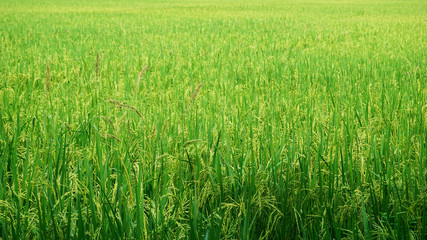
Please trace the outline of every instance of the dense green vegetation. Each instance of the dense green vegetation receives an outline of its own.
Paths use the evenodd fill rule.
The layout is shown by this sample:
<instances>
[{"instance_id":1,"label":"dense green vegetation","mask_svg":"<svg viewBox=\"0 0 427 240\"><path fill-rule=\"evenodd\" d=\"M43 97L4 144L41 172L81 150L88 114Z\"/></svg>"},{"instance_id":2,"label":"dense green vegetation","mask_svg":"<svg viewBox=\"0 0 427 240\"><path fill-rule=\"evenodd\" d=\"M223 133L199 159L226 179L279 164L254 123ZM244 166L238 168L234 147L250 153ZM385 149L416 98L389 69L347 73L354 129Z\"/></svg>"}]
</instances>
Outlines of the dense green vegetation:
<instances>
[{"instance_id":1,"label":"dense green vegetation","mask_svg":"<svg viewBox=\"0 0 427 240\"><path fill-rule=\"evenodd\" d=\"M426 239L427 232L427 2L423 0L396 1L368 0L272 1L174 1L161 3L138 1L4 1L0 1L0 239L221 239Z\"/></svg>"}]
</instances>

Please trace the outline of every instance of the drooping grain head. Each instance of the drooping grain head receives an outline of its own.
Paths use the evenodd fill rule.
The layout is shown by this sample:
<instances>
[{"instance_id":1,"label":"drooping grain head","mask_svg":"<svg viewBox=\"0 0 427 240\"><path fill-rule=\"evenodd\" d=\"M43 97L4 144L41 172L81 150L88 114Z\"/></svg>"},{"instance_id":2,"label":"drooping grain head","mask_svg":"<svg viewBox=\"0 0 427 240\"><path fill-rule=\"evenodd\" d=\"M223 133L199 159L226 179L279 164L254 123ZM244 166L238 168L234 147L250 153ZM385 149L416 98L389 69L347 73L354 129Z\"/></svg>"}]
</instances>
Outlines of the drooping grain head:
<instances>
[{"instance_id":1,"label":"drooping grain head","mask_svg":"<svg viewBox=\"0 0 427 240\"><path fill-rule=\"evenodd\" d=\"M51 88L51 80L50 65L48 61L46 68L45 79L46 94L48 94L46 95L50 94Z\"/></svg>"},{"instance_id":2,"label":"drooping grain head","mask_svg":"<svg viewBox=\"0 0 427 240\"><path fill-rule=\"evenodd\" d=\"M204 82L201 82L196 88L191 97L189 104L191 104L195 99L198 95L201 89L201 88L204 84Z\"/></svg>"}]
</instances>

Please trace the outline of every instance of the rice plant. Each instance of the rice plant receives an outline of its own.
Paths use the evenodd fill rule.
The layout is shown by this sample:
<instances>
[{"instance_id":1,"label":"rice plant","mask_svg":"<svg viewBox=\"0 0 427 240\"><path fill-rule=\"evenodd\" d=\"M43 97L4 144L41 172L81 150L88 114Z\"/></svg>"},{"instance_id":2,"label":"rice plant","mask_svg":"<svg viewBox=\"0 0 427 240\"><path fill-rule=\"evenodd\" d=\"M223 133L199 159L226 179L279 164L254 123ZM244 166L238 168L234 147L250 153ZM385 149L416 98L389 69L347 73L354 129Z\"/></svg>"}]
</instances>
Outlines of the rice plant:
<instances>
[{"instance_id":1,"label":"rice plant","mask_svg":"<svg viewBox=\"0 0 427 240\"><path fill-rule=\"evenodd\" d=\"M126 0L114 1L46 0L22 1L2 0L0 4L0 239L426 239L427 233L427 1L372 0L220 1L216 0L140 1Z\"/></svg>"}]
</instances>

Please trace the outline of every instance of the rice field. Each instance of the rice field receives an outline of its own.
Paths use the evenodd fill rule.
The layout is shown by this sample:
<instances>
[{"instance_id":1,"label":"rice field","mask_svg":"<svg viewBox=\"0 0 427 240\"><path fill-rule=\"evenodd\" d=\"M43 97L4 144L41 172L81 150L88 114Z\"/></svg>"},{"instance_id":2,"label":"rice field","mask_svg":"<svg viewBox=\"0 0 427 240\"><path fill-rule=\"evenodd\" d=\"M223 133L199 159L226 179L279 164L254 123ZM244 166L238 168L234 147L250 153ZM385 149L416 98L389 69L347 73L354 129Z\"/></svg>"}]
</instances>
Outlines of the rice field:
<instances>
[{"instance_id":1,"label":"rice field","mask_svg":"<svg viewBox=\"0 0 427 240\"><path fill-rule=\"evenodd\" d=\"M199 0L157 1L1 0L0 5L0 239L420 239L427 239L427 2L423 0L329 0L239 1Z\"/></svg>"}]
</instances>

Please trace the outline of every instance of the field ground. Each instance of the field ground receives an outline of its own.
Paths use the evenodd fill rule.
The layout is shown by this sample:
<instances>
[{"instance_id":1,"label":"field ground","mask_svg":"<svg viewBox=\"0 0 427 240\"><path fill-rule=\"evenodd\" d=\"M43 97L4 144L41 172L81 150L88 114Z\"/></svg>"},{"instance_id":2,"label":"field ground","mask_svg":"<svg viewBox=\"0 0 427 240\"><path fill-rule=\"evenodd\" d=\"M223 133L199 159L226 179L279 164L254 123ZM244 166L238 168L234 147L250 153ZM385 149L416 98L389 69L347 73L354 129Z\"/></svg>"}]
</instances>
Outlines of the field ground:
<instances>
[{"instance_id":1,"label":"field ground","mask_svg":"<svg viewBox=\"0 0 427 240\"><path fill-rule=\"evenodd\" d=\"M427 1L364 0L274 1L172 1L160 3L153 1L19 1L1 0L0 5L0 239L260 239L426 239L427 233Z\"/></svg>"}]
</instances>

